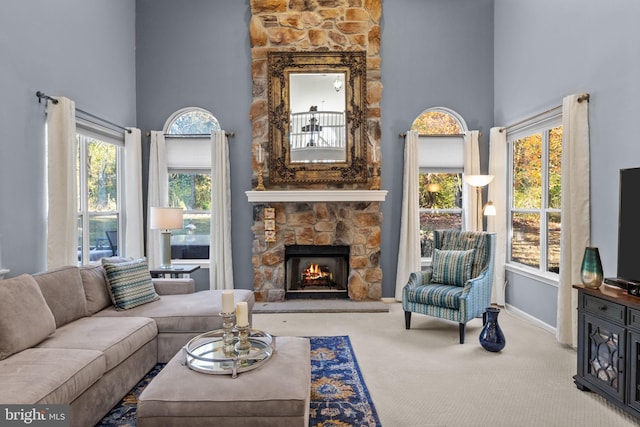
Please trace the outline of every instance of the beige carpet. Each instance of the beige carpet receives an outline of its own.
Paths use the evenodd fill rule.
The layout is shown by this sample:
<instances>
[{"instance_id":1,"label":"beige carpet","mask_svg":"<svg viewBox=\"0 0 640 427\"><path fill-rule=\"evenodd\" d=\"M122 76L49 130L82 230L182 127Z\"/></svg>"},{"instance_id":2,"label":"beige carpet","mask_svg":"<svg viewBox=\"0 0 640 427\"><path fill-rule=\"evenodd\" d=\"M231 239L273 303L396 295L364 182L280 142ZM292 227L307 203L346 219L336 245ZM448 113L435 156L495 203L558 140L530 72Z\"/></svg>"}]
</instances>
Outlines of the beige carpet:
<instances>
[{"instance_id":1,"label":"beige carpet","mask_svg":"<svg viewBox=\"0 0 640 427\"><path fill-rule=\"evenodd\" d=\"M362 313L254 313L253 327L278 335L310 336L331 335L349 335L360 367L383 426L388 427L433 426L549 426L568 427L636 426L640 424L593 393L581 392L574 386L572 378L576 371L576 351L557 344L553 335L503 310L498 318L507 340L505 349L499 353L488 353L477 343L482 321L478 318L468 324L466 344L458 345L458 324L414 314L411 330L405 330L403 312L399 303L390 303L388 312Z\"/></svg>"}]
</instances>

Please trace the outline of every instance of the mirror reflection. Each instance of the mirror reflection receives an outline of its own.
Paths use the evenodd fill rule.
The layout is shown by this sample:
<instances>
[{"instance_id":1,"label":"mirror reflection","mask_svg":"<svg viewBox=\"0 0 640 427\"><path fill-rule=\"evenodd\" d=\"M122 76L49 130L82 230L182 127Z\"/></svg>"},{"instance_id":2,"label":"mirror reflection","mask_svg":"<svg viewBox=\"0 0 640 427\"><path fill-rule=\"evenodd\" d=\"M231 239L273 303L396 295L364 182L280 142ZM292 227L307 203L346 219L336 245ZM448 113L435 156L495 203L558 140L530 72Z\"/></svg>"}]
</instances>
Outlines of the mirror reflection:
<instances>
[{"instance_id":1,"label":"mirror reflection","mask_svg":"<svg viewBox=\"0 0 640 427\"><path fill-rule=\"evenodd\" d=\"M289 78L291 115L289 131L290 157L290 162L303 163L322 162L326 163L346 161L346 122L345 118L346 100L344 85L345 79L345 72L335 73L290 73Z\"/></svg>"}]
</instances>

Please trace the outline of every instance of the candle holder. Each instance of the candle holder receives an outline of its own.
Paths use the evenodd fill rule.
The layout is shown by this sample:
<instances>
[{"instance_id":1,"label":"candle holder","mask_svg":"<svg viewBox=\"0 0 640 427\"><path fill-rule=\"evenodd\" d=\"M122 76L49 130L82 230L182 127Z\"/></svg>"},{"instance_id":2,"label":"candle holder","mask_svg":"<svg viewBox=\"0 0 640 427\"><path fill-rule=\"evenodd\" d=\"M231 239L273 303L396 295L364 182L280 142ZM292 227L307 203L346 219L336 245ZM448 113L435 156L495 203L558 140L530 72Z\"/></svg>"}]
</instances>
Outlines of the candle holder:
<instances>
[{"instance_id":1,"label":"candle holder","mask_svg":"<svg viewBox=\"0 0 640 427\"><path fill-rule=\"evenodd\" d=\"M223 343L223 352L226 357L234 356L234 338L233 329L235 317L235 313L233 312L225 313L221 312L220 315L222 317L223 335L222 339Z\"/></svg>"},{"instance_id":2,"label":"candle holder","mask_svg":"<svg viewBox=\"0 0 640 427\"><path fill-rule=\"evenodd\" d=\"M258 162L258 168L257 173L258 183L255 189L256 190L260 191L264 191L265 189L263 178L263 174L264 162Z\"/></svg>"},{"instance_id":3,"label":"candle holder","mask_svg":"<svg viewBox=\"0 0 640 427\"><path fill-rule=\"evenodd\" d=\"M238 340L235 344L235 351L239 358L240 357L247 356L249 353L251 348L251 344L249 340L249 333L250 327L249 325L243 326L239 326L235 325L238 332Z\"/></svg>"},{"instance_id":4,"label":"candle holder","mask_svg":"<svg viewBox=\"0 0 640 427\"><path fill-rule=\"evenodd\" d=\"M380 179L378 170L379 162L377 161L373 161L372 164L372 176L370 188L372 190L379 190L380 188Z\"/></svg>"}]
</instances>

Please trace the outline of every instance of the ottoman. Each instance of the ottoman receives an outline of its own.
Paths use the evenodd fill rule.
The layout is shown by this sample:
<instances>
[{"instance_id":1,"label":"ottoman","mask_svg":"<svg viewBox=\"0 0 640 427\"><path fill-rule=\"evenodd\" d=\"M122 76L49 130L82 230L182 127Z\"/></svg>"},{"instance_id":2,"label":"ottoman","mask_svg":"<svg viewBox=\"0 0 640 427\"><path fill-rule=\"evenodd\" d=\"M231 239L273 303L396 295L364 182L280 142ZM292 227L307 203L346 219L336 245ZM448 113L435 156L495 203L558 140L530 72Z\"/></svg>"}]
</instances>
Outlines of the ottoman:
<instances>
[{"instance_id":1,"label":"ottoman","mask_svg":"<svg viewBox=\"0 0 640 427\"><path fill-rule=\"evenodd\" d=\"M216 425L230 427L308 426L311 376L309 339L296 337L276 337L276 352L265 364L253 370L240 373L235 379L228 375L216 375L196 372L185 365L183 351L178 352L144 390L140 396L137 408L137 427L160 426L209 426Z\"/></svg>"}]
</instances>

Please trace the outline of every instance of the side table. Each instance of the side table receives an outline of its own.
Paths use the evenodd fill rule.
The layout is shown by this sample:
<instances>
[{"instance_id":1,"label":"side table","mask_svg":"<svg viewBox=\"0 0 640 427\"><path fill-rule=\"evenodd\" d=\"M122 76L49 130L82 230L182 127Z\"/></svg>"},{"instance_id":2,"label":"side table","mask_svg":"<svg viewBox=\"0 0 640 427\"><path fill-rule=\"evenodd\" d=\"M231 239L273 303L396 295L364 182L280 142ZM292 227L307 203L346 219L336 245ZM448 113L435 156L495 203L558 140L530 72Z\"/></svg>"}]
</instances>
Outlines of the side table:
<instances>
[{"instance_id":1,"label":"side table","mask_svg":"<svg viewBox=\"0 0 640 427\"><path fill-rule=\"evenodd\" d=\"M200 265L188 264L175 264L168 268L159 268L151 269L150 272L152 278L173 278L190 277L190 274L199 269L200 269Z\"/></svg>"}]
</instances>

